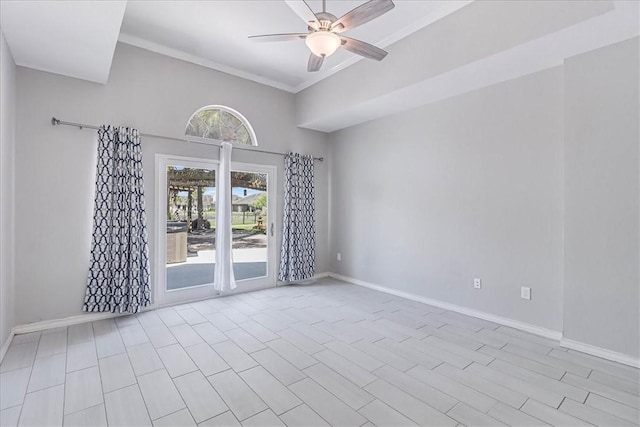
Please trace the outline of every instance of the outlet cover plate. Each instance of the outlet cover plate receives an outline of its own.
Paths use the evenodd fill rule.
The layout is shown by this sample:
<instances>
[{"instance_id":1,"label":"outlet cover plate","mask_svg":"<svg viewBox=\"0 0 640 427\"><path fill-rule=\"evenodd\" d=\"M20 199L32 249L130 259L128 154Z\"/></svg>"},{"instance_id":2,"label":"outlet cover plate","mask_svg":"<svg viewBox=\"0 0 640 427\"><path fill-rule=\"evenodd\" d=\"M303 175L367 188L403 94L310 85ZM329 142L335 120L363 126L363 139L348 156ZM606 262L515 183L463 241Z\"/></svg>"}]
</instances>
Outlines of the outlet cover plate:
<instances>
[{"instance_id":1,"label":"outlet cover plate","mask_svg":"<svg viewBox=\"0 0 640 427\"><path fill-rule=\"evenodd\" d=\"M526 300L530 300L531 298L531 288L529 287L521 287L521 298Z\"/></svg>"}]
</instances>

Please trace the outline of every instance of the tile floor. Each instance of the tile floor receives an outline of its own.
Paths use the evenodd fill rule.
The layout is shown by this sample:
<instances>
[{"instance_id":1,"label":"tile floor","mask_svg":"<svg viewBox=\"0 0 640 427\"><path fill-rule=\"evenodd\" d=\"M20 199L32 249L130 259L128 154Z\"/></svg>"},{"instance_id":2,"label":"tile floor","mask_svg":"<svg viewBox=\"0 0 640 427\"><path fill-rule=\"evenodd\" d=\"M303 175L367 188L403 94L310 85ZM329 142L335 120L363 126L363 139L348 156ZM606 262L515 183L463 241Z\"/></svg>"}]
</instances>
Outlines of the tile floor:
<instances>
[{"instance_id":1,"label":"tile floor","mask_svg":"<svg viewBox=\"0 0 640 427\"><path fill-rule=\"evenodd\" d=\"M0 366L0 418L2 426L86 425L91 426L290 426L518 425L587 425L622 426L639 424L639 370L560 347L556 342L507 327L328 279L313 285L284 287L171 307L145 313L16 336Z\"/></svg>"}]
</instances>

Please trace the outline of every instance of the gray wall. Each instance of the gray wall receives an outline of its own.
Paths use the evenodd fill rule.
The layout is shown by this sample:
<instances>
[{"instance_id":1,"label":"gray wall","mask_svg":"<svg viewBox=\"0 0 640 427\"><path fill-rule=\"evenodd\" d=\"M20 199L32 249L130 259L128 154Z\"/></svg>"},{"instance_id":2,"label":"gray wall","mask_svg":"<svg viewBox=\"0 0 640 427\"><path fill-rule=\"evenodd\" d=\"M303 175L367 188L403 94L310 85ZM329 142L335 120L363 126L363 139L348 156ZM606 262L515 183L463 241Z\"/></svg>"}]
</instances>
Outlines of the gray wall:
<instances>
[{"instance_id":1,"label":"gray wall","mask_svg":"<svg viewBox=\"0 0 640 427\"><path fill-rule=\"evenodd\" d=\"M214 103L230 106L245 115L255 128L261 148L278 151L293 150L331 158L317 165L318 271L330 271L396 289L560 331L568 338L638 357L640 196L638 77L638 38L566 60L565 65L327 135L295 127L295 95L126 45L117 47L109 84L100 85L18 67L15 130L15 222L3 210L13 195L12 153L13 67L3 41L2 74L2 263L2 303L3 341L11 323L11 231L15 225L15 324L79 315L83 299L90 241L96 142L96 132L49 125L51 115L77 122L126 124L146 132L180 137L190 114L201 106ZM217 158L216 148L147 138L143 144L146 177L155 176L155 153ZM234 160L278 165L278 189L282 189L282 158L278 156L235 152ZM155 190L151 177L145 183L151 231L154 227ZM532 287L532 301L520 300L520 286ZM473 277L483 278L483 290L473 290ZM342 252L342 262L336 261L336 252Z\"/></svg>"},{"instance_id":2,"label":"gray wall","mask_svg":"<svg viewBox=\"0 0 640 427\"><path fill-rule=\"evenodd\" d=\"M640 188L639 147L640 141L639 118L640 114L639 101L639 38L626 41L565 60L565 105L566 117L565 140L565 266L564 321L564 337L638 357L640 350L640 309L639 194Z\"/></svg>"},{"instance_id":3,"label":"gray wall","mask_svg":"<svg viewBox=\"0 0 640 427\"><path fill-rule=\"evenodd\" d=\"M19 67L17 72L16 171L16 323L20 324L80 314L84 295L91 235L97 132L66 127L52 127L49 122L52 115L64 120L93 124L121 124L135 127L147 133L181 137L190 115L200 107L211 104L222 104L240 111L253 126L261 149L280 151L292 150L327 157L326 134L298 129L294 123L294 98L292 94L127 45L118 44L108 84L101 85ZM146 179L145 188L152 254L154 249L155 153L211 158L219 157L215 147L145 138L143 142L143 159ZM326 206L328 202L327 163L316 163L317 213L317 272L327 271L328 228ZM278 166L278 218L282 213L283 156L235 151L234 161L260 163ZM276 226L281 229L281 217Z\"/></svg>"},{"instance_id":4,"label":"gray wall","mask_svg":"<svg viewBox=\"0 0 640 427\"><path fill-rule=\"evenodd\" d=\"M14 241L13 224L14 188L15 121L16 79L16 67L10 51L1 30L0 31L0 207L0 344L0 348L4 345L14 324L14 268L13 263Z\"/></svg>"},{"instance_id":5,"label":"gray wall","mask_svg":"<svg viewBox=\"0 0 640 427\"><path fill-rule=\"evenodd\" d=\"M638 358L640 343L640 163L639 38L635 38L565 60L564 65L420 108L346 129L330 136L331 168L330 254L333 271L368 282L556 330L566 338ZM532 301L519 299L520 286L532 287ZM472 288L473 277L483 278L483 290ZM336 252L343 254L341 263L336 260Z\"/></svg>"},{"instance_id":6,"label":"gray wall","mask_svg":"<svg viewBox=\"0 0 640 427\"><path fill-rule=\"evenodd\" d=\"M331 135L331 254L333 270L338 273L394 289L459 305L559 331L562 327L563 167L562 70L558 67L393 116L349 128ZM532 287L532 301L520 300L520 286ZM475 277L483 279L483 290L474 290L472 284ZM336 261L336 252L342 252L342 262Z\"/></svg>"}]
</instances>

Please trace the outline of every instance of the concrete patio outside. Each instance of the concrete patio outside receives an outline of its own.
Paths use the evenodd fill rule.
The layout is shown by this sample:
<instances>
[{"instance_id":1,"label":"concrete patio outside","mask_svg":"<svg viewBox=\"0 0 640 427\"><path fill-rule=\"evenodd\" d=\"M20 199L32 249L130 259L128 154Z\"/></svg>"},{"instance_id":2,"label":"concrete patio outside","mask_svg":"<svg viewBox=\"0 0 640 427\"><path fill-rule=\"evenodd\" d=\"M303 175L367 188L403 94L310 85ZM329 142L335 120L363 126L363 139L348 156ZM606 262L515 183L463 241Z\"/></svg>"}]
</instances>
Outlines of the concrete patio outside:
<instances>
[{"instance_id":1,"label":"concrete patio outside","mask_svg":"<svg viewBox=\"0 0 640 427\"><path fill-rule=\"evenodd\" d=\"M215 249L213 250L199 250L196 256L188 257L186 262L180 263L167 264L167 273L166 278L167 290L172 290L196 286L209 283L213 283L215 268ZM251 248L233 249L233 263L234 273L236 280L241 280L253 278L262 277L267 274L267 247L259 247L257 248Z\"/></svg>"}]
</instances>

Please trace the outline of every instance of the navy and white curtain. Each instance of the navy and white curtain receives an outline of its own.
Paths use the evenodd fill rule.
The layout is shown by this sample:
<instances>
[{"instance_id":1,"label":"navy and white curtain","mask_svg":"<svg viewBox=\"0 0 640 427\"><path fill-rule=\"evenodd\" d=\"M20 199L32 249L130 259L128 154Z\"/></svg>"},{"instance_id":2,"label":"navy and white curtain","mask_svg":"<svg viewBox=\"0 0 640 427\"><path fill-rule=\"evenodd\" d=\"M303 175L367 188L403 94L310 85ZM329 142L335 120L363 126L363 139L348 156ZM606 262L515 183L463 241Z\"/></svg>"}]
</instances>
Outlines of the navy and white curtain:
<instances>
[{"instance_id":1,"label":"navy and white curtain","mask_svg":"<svg viewBox=\"0 0 640 427\"><path fill-rule=\"evenodd\" d=\"M288 153L285 157L285 183L284 206L283 235L280 265L278 279L285 282L298 281L313 277L315 273L315 220L314 164L312 156L305 156L295 153Z\"/></svg>"},{"instance_id":2,"label":"navy and white curtain","mask_svg":"<svg viewBox=\"0 0 640 427\"><path fill-rule=\"evenodd\" d=\"M143 185L143 173L139 130L122 127L102 126L98 132L99 137L94 214L94 223L88 280L83 311L100 312L136 313L142 308L150 304L150 274L148 242Z\"/></svg>"}]
</instances>

